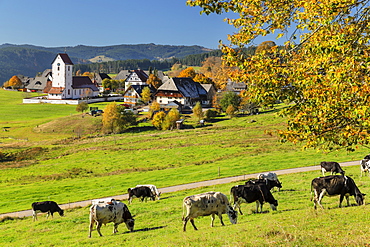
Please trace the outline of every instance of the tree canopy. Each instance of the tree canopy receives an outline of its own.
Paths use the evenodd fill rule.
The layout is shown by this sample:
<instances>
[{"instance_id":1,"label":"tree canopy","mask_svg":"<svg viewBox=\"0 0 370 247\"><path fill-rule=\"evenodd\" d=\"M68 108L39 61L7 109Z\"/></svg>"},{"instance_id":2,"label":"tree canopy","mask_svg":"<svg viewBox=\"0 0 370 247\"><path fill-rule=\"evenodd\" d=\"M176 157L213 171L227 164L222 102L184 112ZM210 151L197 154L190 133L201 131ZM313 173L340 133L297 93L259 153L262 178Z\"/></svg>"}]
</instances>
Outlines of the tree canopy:
<instances>
[{"instance_id":1,"label":"tree canopy","mask_svg":"<svg viewBox=\"0 0 370 247\"><path fill-rule=\"evenodd\" d=\"M136 117L133 112L129 111L126 111L124 106L120 106L115 103L110 103L105 107L102 119L103 127L103 129L102 129L104 133L120 133L122 132L129 127L137 124Z\"/></svg>"},{"instance_id":2,"label":"tree canopy","mask_svg":"<svg viewBox=\"0 0 370 247\"><path fill-rule=\"evenodd\" d=\"M270 1L243 0L239 1L229 0L187 0L189 6L200 6L204 14L231 12L237 13L236 18L225 19L238 30L228 37L230 44L221 44L224 55L223 59L230 67L239 67L239 72L232 75L232 79L248 83L248 93L251 100L262 105L274 104L277 100L291 103L281 114L287 118L287 128L279 132L283 141L302 142L307 149L311 147L328 150L345 148L351 152L358 145L368 145L370 141L370 103L368 99L370 92L369 79L370 57L369 41L370 35L370 6L369 1L349 0L339 0L316 1L312 0ZM285 47L269 46L268 52L264 49L254 55L248 55L243 52L243 48L251 44L256 37L274 34L279 39L285 39Z\"/></svg>"},{"instance_id":3,"label":"tree canopy","mask_svg":"<svg viewBox=\"0 0 370 247\"><path fill-rule=\"evenodd\" d=\"M22 87L22 83L20 79L15 75L13 76L12 76L9 80L7 84L7 86L14 88L12 89L17 89Z\"/></svg>"}]
</instances>

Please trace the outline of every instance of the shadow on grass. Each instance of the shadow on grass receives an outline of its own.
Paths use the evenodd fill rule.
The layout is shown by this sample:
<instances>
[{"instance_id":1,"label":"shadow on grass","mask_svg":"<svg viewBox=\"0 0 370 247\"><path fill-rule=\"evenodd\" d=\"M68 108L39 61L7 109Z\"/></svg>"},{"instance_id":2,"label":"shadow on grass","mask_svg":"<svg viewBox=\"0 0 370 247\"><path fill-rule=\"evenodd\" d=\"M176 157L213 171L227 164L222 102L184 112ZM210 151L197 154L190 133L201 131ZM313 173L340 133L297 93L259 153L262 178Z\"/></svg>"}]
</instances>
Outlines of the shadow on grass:
<instances>
[{"instance_id":1,"label":"shadow on grass","mask_svg":"<svg viewBox=\"0 0 370 247\"><path fill-rule=\"evenodd\" d=\"M158 226L160 227L145 228L140 229L132 231L135 232L143 232L155 230L161 229L166 227L168 226ZM125 235L127 233L131 233L128 231L126 233L125 231Z\"/></svg>"},{"instance_id":2,"label":"shadow on grass","mask_svg":"<svg viewBox=\"0 0 370 247\"><path fill-rule=\"evenodd\" d=\"M169 196L167 197L161 197L160 201L161 200L163 200L175 197L176 196Z\"/></svg>"},{"instance_id":3,"label":"shadow on grass","mask_svg":"<svg viewBox=\"0 0 370 247\"><path fill-rule=\"evenodd\" d=\"M133 127L129 128L124 132L138 133L147 131L151 131L158 130L153 126L143 126L141 127Z\"/></svg>"}]
</instances>

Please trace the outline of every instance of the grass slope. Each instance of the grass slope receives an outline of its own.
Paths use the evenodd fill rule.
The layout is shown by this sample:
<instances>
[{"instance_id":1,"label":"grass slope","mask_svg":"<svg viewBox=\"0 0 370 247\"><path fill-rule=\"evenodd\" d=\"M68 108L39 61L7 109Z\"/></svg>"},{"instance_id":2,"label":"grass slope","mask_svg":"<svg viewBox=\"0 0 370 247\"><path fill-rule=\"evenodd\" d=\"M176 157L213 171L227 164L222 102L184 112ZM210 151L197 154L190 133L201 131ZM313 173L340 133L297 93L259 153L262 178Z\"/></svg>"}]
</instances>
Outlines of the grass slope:
<instances>
[{"instance_id":1,"label":"grass slope","mask_svg":"<svg viewBox=\"0 0 370 247\"><path fill-rule=\"evenodd\" d=\"M81 116L75 112L75 106L39 104L25 105L21 103L23 93L0 90L0 97L7 99L0 107L0 126L8 128L0 133L0 152L16 154L18 160L0 163L0 213L29 209L32 201L53 200L62 203L112 196L126 193L127 188L144 183L152 183L162 187L217 178L280 169L316 165L322 160L339 162L361 159L369 150L360 148L355 153L336 152L325 154L310 150L302 151L299 146L279 143L277 137L267 133L284 127L283 120L275 115L274 111L263 113L259 115L229 119L221 117L201 128L193 127L192 119L187 119L187 129L168 131L156 131L146 123L119 135L104 136L94 133L99 118ZM369 216L365 213L368 206L337 208L338 198L324 198L325 207L331 209L314 211L310 199L310 181L321 173L315 172L282 176L283 191L274 193L279 202L279 211L262 214L252 214L255 204L241 206L246 215L241 216L237 225L220 226L217 220L216 227L210 228L210 217L204 217L196 220L199 231L194 231L189 224L186 234L181 231L182 200L185 196L212 190L220 191L228 195L232 184L214 186L166 194L161 201L142 203L136 200L129 206L136 219L136 232L127 234L124 225L119 226L122 234L113 237L111 225L103 228L104 238L98 238L95 231L92 239L87 239L88 223L88 208L67 210L67 216L62 218L56 215L54 219L47 221L41 217L39 221L33 223L30 218L4 221L0 223L1 238L0 245L23 246L47 245L52 246L112 245L149 246L198 246L206 244L210 246L331 246L341 243L354 246L367 244L365 233L369 230L367 224ZM370 177L359 178L359 167L346 168L347 174L353 177L362 192L368 194ZM101 110L105 104L96 104ZM83 138L76 138L78 132Z\"/></svg>"},{"instance_id":2,"label":"grass slope","mask_svg":"<svg viewBox=\"0 0 370 247\"><path fill-rule=\"evenodd\" d=\"M41 104L25 105L19 103L20 98L15 97L13 104L7 103L13 111L7 113L7 107L0 108L0 113L9 114L22 111L22 115L15 114L2 123L10 127L8 131L0 133L3 143L0 152L16 154L18 158L14 161L0 163L0 190L0 213L29 209L33 201L53 200L59 203L66 203L122 194L126 193L128 188L140 184L154 184L161 187L265 171L313 165L325 160L345 161L361 159L366 153L364 148L350 154L339 152L324 154L311 150L303 151L297 146L290 144L280 144L274 135L265 133L283 127L282 121L273 111L254 116L229 119L221 117L208 124L203 128L192 128L170 131L158 131L146 125L141 125L126 133L108 136L91 135L96 129L95 125L100 119L89 116L82 118L80 113L75 115L75 106ZM85 134L83 138L76 138L78 133ZM17 198L16 204L11 198Z\"/></svg>"}]
</instances>

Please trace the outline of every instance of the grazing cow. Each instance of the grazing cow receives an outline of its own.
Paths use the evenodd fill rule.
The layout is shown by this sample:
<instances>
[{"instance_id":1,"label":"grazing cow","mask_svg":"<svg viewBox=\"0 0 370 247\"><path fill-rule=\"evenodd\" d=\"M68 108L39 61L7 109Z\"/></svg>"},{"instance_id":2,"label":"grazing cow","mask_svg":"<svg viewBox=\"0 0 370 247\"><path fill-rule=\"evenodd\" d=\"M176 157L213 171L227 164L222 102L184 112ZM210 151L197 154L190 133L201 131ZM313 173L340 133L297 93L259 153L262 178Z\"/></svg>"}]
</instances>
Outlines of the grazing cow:
<instances>
[{"instance_id":1,"label":"grazing cow","mask_svg":"<svg viewBox=\"0 0 370 247\"><path fill-rule=\"evenodd\" d=\"M96 229L100 236L102 236L100 229L102 225L112 222L114 223L113 234L117 233L118 225L124 222L129 230L132 232L134 229L134 220L128 208L124 203L116 201L113 198L112 201L107 203L101 203L95 204L90 207L90 220L89 233L89 237L91 237L91 234L94 223L96 223Z\"/></svg>"},{"instance_id":2,"label":"grazing cow","mask_svg":"<svg viewBox=\"0 0 370 247\"><path fill-rule=\"evenodd\" d=\"M155 185L146 184L148 185L136 185L136 187L143 187L141 186L149 187L152 192L157 199L160 200L160 196L161 192L160 193Z\"/></svg>"},{"instance_id":3,"label":"grazing cow","mask_svg":"<svg viewBox=\"0 0 370 247\"><path fill-rule=\"evenodd\" d=\"M150 188L145 186L143 186L139 187L129 188L128 191L129 198L128 199L130 205L134 197L141 198L142 203L143 202L145 198L145 202L146 202L148 197L152 199L153 201L155 200L155 196L152 192Z\"/></svg>"},{"instance_id":4,"label":"grazing cow","mask_svg":"<svg viewBox=\"0 0 370 247\"><path fill-rule=\"evenodd\" d=\"M320 164L323 176L325 176L325 172L331 172L331 176L332 175L335 173L339 173L344 176L345 172L346 171L343 171L339 164L340 163L334 162L321 162Z\"/></svg>"},{"instance_id":5,"label":"grazing cow","mask_svg":"<svg viewBox=\"0 0 370 247\"><path fill-rule=\"evenodd\" d=\"M37 220L37 213L39 212L43 212L43 213L47 212L47 218L48 218L50 214L53 218L53 213L56 212L58 212L60 216L64 216L64 210L61 209L56 202L52 201L46 201L42 202L36 202L32 203L32 207L33 219L34 221Z\"/></svg>"},{"instance_id":6,"label":"grazing cow","mask_svg":"<svg viewBox=\"0 0 370 247\"><path fill-rule=\"evenodd\" d=\"M349 206L349 196L354 195L357 205L362 205L364 202L364 198L365 194L362 194L356 185L353 179L347 176L337 175L330 175L332 176L320 177L316 178L312 180L311 187L311 194L314 190L314 208L317 209L317 203L322 209L323 207L321 203L322 198L326 195L331 196L340 195L339 206L340 208L344 197L346 197L347 202L347 206Z\"/></svg>"},{"instance_id":7,"label":"grazing cow","mask_svg":"<svg viewBox=\"0 0 370 247\"><path fill-rule=\"evenodd\" d=\"M268 190L270 190L275 187L277 187L280 191L280 188L282 188L281 182L278 180L260 179L253 179L246 182L245 181L245 185L263 184L265 184L266 185Z\"/></svg>"},{"instance_id":8,"label":"grazing cow","mask_svg":"<svg viewBox=\"0 0 370 247\"><path fill-rule=\"evenodd\" d=\"M368 172L368 176L370 176L370 159L364 159L362 160L361 160L360 164L361 174L361 178L363 174L364 173Z\"/></svg>"},{"instance_id":9,"label":"grazing cow","mask_svg":"<svg viewBox=\"0 0 370 247\"><path fill-rule=\"evenodd\" d=\"M222 219L222 214L227 214L231 223L236 225L237 221L237 213L230 205L226 195L219 192L208 192L200 194L189 196L184 198L183 203L183 231L186 231L186 225L189 220L193 226L196 231L197 229L194 223L194 219L200 216L206 216L211 215L211 227L213 227L214 220L216 215L218 216L222 225L224 226L224 223ZM185 217L185 206L187 211Z\"/></svg>"},{"instance_id":10,"label":"grazing cow","mask_svg":"<svg viewBox=\"0 0 370 247\"><path fill-rule=\"evenodd\" d=\"M281 184L282 184L278 179L277 174L272 172L268 172L266 173L262 173L257 175L257 179L263 179L267 181L265 182L270 181L275 181L278 185L274 186L277 187L280 192ZM273 185L272 189L274 187Z\"/></svg>"},{"instance_id":11,"label":"grazing cow","mask_svg":"<svg viewBox=\"0 0 370 247\"><path fill-rule=\"evenodd\" d=\"M262 207L265 202L269 203L272 210L277 211L278 202L273 196L269 189L264 183L260 184L253 184L251 183L247 185L237 185L232 187L230 191L231 199L234 203L233 209L238 208L241 215L243 214L240 207L240 203L249 203L256 202L256 212L258 213L260 208L260 212L262 213Z\"/></svg>"}]
</instances>

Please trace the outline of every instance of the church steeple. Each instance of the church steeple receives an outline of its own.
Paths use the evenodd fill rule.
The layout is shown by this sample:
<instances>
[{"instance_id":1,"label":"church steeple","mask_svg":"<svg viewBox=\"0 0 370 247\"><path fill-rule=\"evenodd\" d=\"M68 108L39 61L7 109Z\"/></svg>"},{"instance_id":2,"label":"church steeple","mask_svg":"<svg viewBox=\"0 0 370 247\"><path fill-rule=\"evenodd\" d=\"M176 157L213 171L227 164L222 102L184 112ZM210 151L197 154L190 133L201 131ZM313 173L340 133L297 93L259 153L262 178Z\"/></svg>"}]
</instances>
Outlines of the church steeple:
<instances>
[{"instance_id":1,"label":"church steeple","mask_svg":"<svg viewBox=\"0 0 370 247\"><path fill-rule=\"evenodd\" d=\"M72 78L73 64L71 60L67 54L63 53L59 53L56 57L52 63L52 87L59 88L64 91L63 95L65 98L69 98L72 94L72 83L73 79Z\"/></svg>"}]
</instances>

